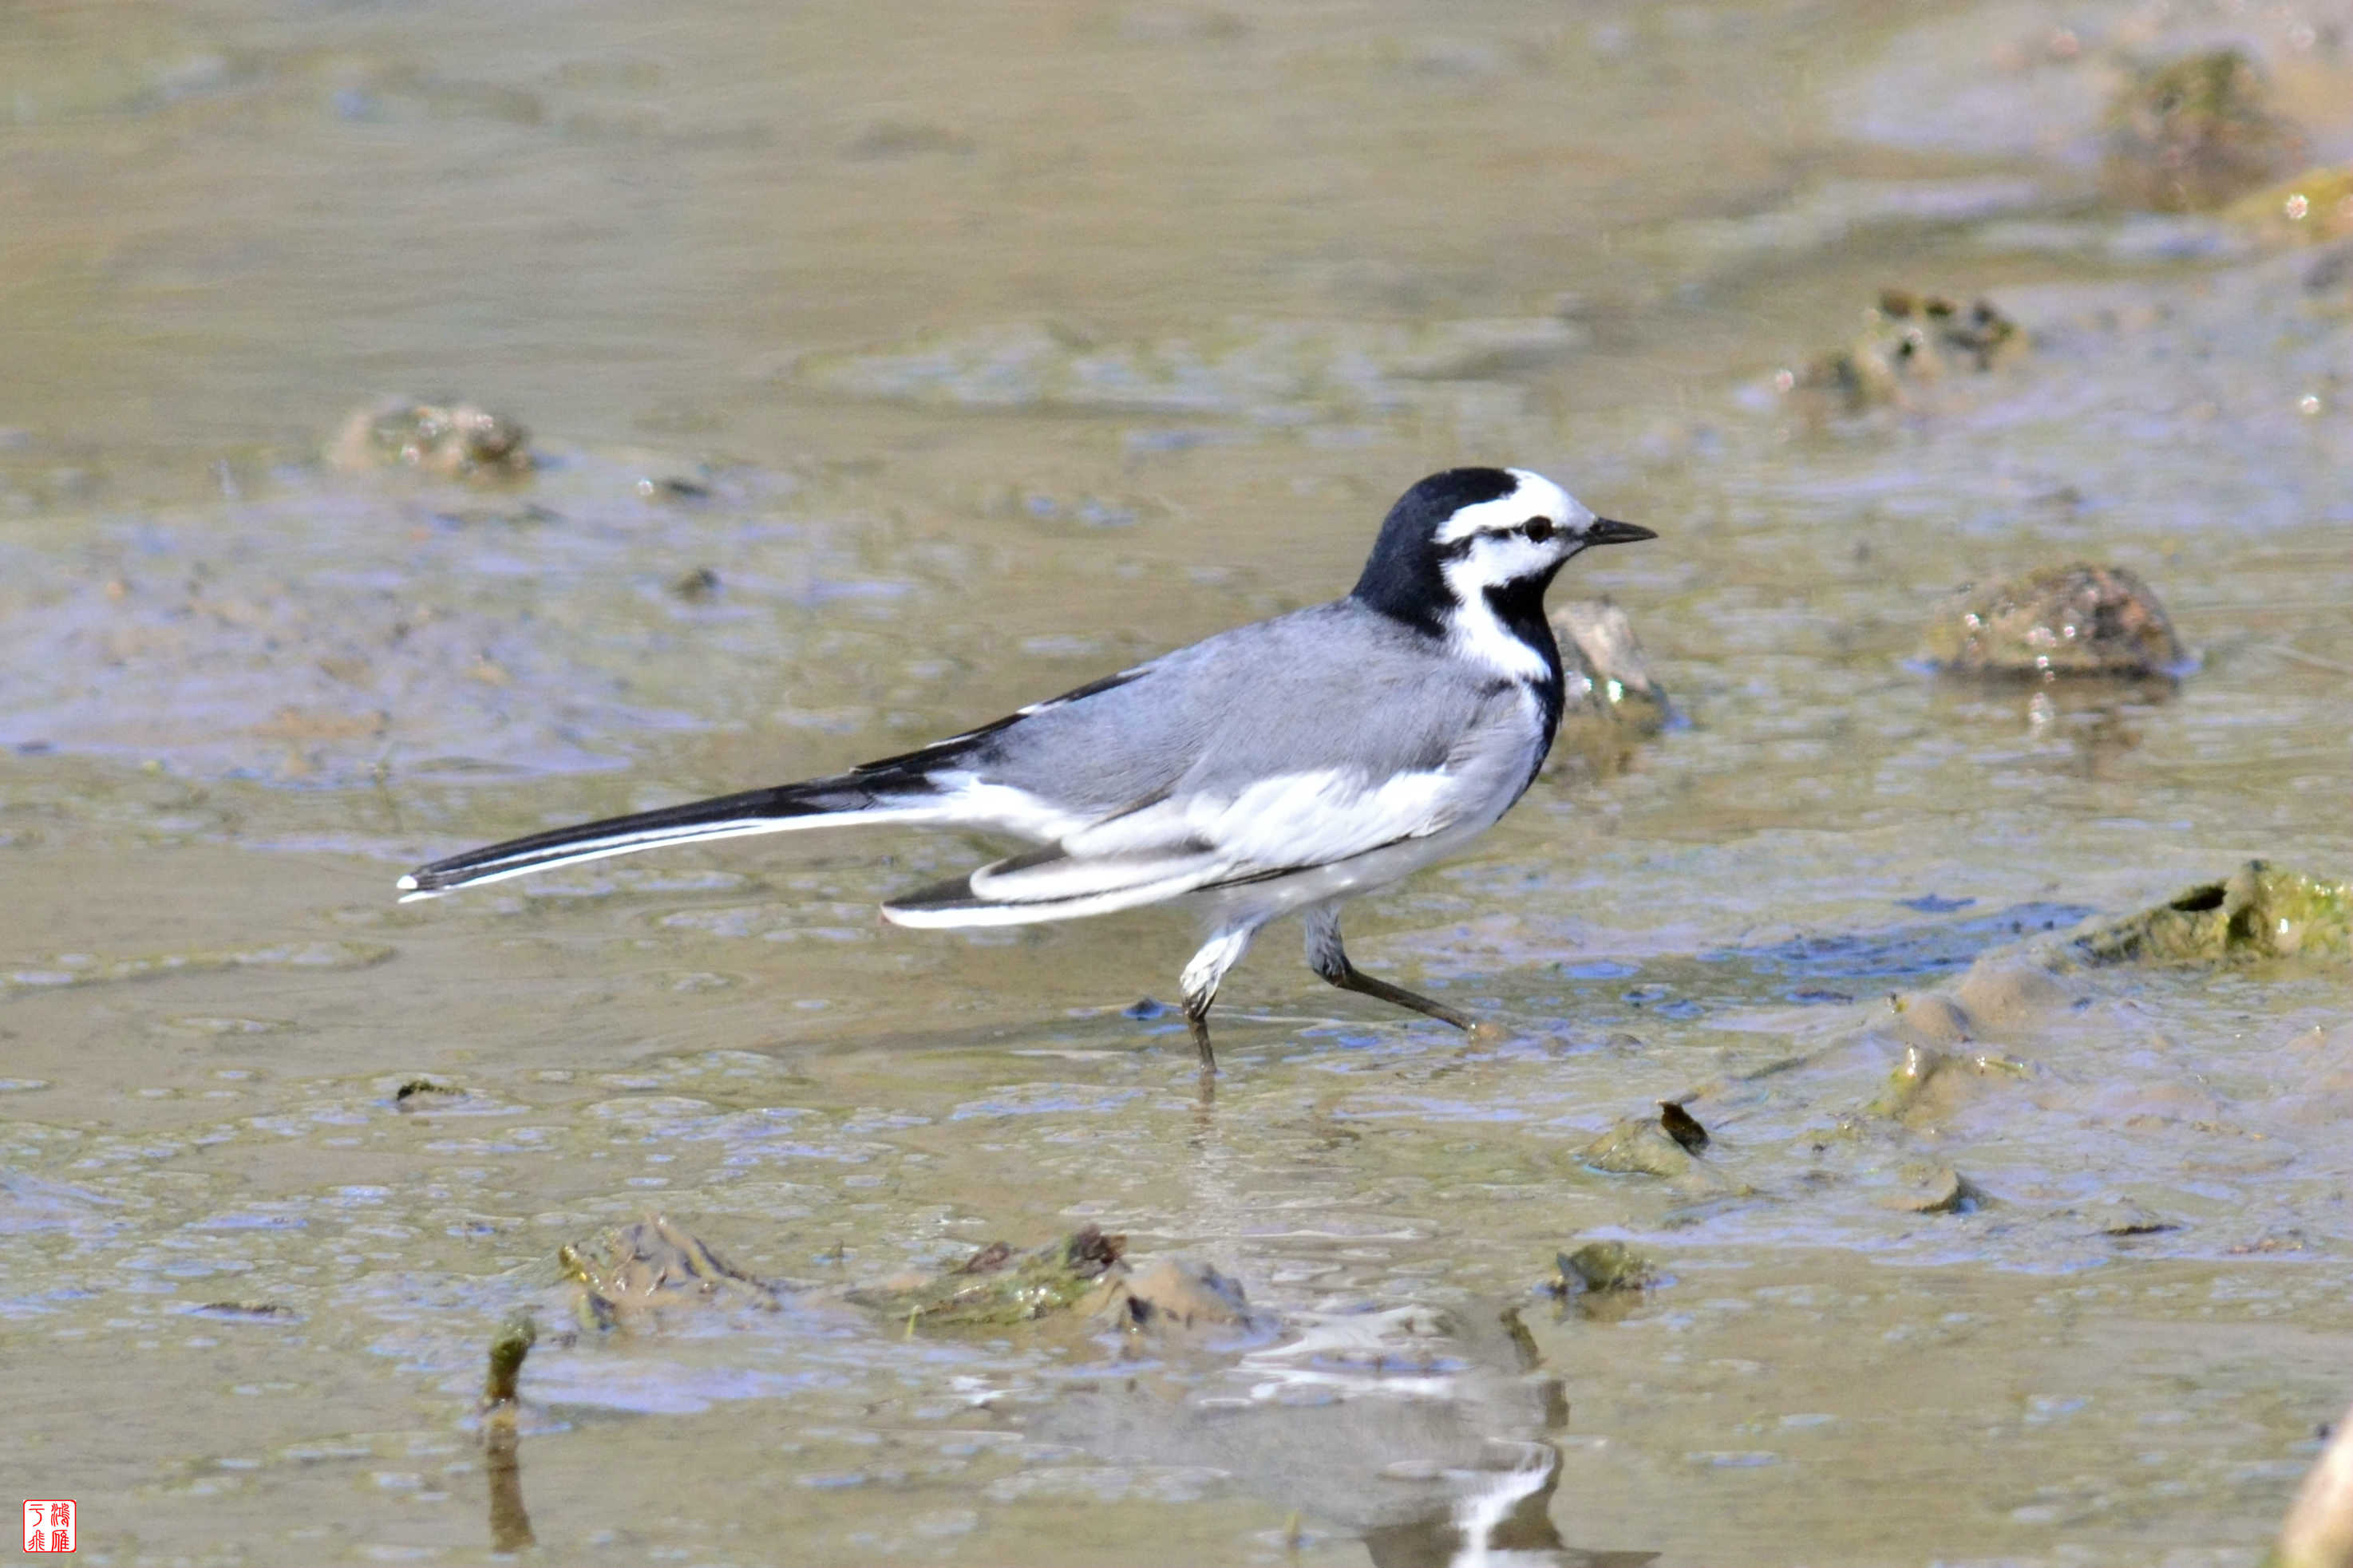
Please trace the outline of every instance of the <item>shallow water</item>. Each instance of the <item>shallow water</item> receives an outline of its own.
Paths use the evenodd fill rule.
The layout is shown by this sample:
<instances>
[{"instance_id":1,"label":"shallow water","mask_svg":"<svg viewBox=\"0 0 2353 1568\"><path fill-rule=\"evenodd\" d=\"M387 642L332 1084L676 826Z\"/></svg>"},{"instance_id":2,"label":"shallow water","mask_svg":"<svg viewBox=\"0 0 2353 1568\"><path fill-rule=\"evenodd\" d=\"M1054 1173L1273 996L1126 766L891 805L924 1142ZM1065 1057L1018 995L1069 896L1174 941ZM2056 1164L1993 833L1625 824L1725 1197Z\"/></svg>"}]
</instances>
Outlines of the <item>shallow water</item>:
<instances>
[{"instance_id":1,"label":"shallow water","mask_svg":"<svg viewBox=\"0 0 2353 1568\"><path fill-rule=\"evenodd\" d=\"M2341 963L2083 973L1941 1043L1888 1001L1955 983L1977 958L2265 858L2339 877L2353 858L2343 691L2353 665L2353 268L2208 220L2132 217L2092 205L2086 100L2123 51L2239 28L2328 156L2353 138L2344 9L2071 13L2069 56L2035 7L1503 7L1455 21L1405 9L684 8L244 5L19 8L0 20L0 1327L19 1398L0 1462L85 1512L83 1550L110 1562L472 1561L515 1543L472 1425L483 1345L516 1308L565 1321L556 1247L658 1207L793 1294L786 1311L644 1337L543 1343L525 1368L521 1491L537 1542L568 1561L1433 1562L1489 1550L1561 1563L2253 1563L2353 1366L2353 1041ZM1193 932L1160 913L962 937L883 929L874 904L987 851L962 837L793 837L583 868L417 907L389 900L400 869L470 842L880 756L1349 581L1377 515L1413 477L1465 459L1526 463L1662 537L1571 569L1628 610L1684 721L1609 767L1553 773L1472 854L1351 911L1359 962L1506 1023L1490 1046L1322 987L1278 927L1228 984L1212 1101L1166 998ZM1133 1344L1079 1325L908 1340L839 1289L1091 1222L1232 1275L1275 1325L1249 1343ZM1915 668L1926 617L1959 584L2077 556L2131 567L2158 587L2198 663L2178 689L1976 688ZM1772 376L1844 342L1884 283L1992 295L2033 337L2029 353L1857 420L1810 421ZM538 431L541 474L503 487L333 470L317 458L347 409L388 388L511 407ZM1696 1177L1602 1175L1575 1151L1662 1098L1685 1098L1717 1140ZM1559 1251L1593 1234L1634 1238L1669 1281L1590 1311L1530 1293ZM1907 1098L1890 1080L1923 1040L1966 1061ZM1919 1166L1966 1176L1964 1212L1921 1211ZM464 1091L403 1110L398 1086L425 1073Z\"/></svg>"}]
</instances>

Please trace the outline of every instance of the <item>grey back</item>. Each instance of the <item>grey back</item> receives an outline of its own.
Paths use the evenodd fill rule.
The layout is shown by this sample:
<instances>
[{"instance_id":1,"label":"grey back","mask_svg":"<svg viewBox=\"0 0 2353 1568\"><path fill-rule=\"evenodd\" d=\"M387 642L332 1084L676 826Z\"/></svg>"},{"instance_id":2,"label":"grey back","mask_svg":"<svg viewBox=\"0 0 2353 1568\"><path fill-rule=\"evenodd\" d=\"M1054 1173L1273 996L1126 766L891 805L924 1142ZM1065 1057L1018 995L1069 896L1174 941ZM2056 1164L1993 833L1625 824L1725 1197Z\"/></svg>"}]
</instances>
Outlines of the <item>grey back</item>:
<instances>
[{"instance_id":1,"label":"grey back","mask_svg":"<svg viewBox=\"0 0 2353 1568\"><path fill-rule=\"evenodd\" d=\"M1268 775L1331 771L1377 782L1393 773L1435 769L1447 762L1497 704L1521 702L1516 688L1447 656L1442 644L1349 598L1220 633L1141 667L1126 680L1071 700L1045 704L1021 721L982 737L958 763L1090 816L1127 809L1145 800L1179 791L1230 795Z\"/></svg>"}]
</instances>

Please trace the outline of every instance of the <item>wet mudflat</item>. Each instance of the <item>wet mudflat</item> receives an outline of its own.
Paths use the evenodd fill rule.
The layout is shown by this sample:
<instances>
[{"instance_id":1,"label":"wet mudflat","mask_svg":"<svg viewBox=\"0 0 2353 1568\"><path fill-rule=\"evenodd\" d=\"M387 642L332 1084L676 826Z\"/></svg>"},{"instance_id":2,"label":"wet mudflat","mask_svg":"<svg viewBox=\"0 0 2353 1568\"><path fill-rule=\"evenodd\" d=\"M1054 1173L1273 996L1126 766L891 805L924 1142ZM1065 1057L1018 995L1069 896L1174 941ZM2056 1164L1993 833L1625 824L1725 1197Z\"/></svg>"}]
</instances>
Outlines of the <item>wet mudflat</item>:
<instances>
[{"instance_id":1,"label":"wet mudflat","mask_svg":"<svg viewBox=\"0 0 2353 1568\"><path fill-rule=\"evenodd\" d=\"M79 1499L90 1554L111 1562L475 1561L532 1542L569 1561L1437 1562L1485 1549L1569 1563L2253 1563L2344 1397L2353 1354L2353 1036L2341 951L2182 963L2079 962L2065 933L2263 860L2340 880L2353 861L2343 693L2353 667L2353 273L2325 184L2299 215L2155 211L2114 161L2168 128L2129 94L2161 58L2233 43L2260 66L2296 164L2353 158L2353 19L2335 11L1812 7L1421 13L691 8L656 31L622 8L48 8L0 21L7 377L0 401L0 1321L18 1403L0 1458L32 1494ZM391 878L466 843L880 756L1351 580L1379 510L1430 468L1497 459L1539 468L1661 541L1573 566L1557 594L1624 607L1682 721L1655 738L1594 731L1471 856L1350 911L1360 963L1508 1026L1481 1043L1324 988L1277 927L1227 985L1214 1098L1166 1000L1193 931L1170 914L957 937L882 929L874 904L987 851L952 835L781 838L598 865L404 908ZM2118 684L1935 674L1931 630L1962 588L2078 561L2133 573L2163 597L2185 666ZM1092 1226L1233 1280L1249 1313L1184 1334L1076 1311L989 1326L924 1324L878 1287ZM558 1253L658 1210L759 1284L646 1322L586 1323ZM344 415L385 392L478 400L533 427L529 475L331 462ZM519 1310L539 1321L508 1460L480 1441L484 1349ZM1983 356L1874 303L1887 287L1991 300L2018 339ZM1630 1242L1657 1272L1647 1289L1550 1295L1556 1256L1596 1237ZM2293 177L2269 118L2213 112L2214 178ZM1705 1127L1696 1153L1656 1126L1665 1100Z\"/></svg>"}]
</instances>

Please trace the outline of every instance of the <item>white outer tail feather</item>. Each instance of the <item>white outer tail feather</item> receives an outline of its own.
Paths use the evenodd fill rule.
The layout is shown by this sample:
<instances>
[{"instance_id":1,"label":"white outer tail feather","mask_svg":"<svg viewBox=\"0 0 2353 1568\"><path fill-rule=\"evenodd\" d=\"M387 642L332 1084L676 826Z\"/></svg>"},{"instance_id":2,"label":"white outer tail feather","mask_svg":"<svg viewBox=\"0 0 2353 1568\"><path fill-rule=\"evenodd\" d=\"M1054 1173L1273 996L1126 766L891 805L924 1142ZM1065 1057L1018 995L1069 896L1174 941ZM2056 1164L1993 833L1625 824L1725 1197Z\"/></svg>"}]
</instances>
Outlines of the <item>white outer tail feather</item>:
<instances>
[{"instance_id":1,"label":"white outer tail feather","mask_svg":"<svg viewBox=\"0 0 2353 1568\"><path fill-rule=\"evenodd\" d=\"M414 875L404 875L396 885L403 904L431 900L459 890L586 862L681 844L813 828L888 822L922 822L937 818L937 806L902 806L757 818L635 832L600 840L590 840L554 858L528 858L515 865L488 868L436 889L420 889Z\"/></svg>"}]
</instances>

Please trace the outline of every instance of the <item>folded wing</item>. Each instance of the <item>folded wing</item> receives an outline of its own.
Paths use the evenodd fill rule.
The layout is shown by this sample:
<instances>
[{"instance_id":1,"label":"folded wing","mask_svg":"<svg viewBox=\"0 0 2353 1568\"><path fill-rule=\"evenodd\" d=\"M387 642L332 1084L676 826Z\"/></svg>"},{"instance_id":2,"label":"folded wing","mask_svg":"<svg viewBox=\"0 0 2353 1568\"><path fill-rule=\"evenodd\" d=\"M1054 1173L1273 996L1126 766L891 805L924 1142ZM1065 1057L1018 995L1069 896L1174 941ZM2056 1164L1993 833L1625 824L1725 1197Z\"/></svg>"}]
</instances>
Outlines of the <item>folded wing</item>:
<instances>
[{"instance_id":1,"label":"folded wing","mask_svg":"<svg viewBox=\"0 0 2353 1568\"><path fill-rule=\"evenodd\" d=\"M1344 860L1451 826L1449 775L1442 768L1394 773L1376 783L1358 771L1320 769L1264 777L1231 792L1193 790L1155 796L1065 836L1059 843L1012 857L883 906L895 923L920 928L1018 924L1110 912L1236 883L1270 879Z\"/></svg>"}]
</instances>

